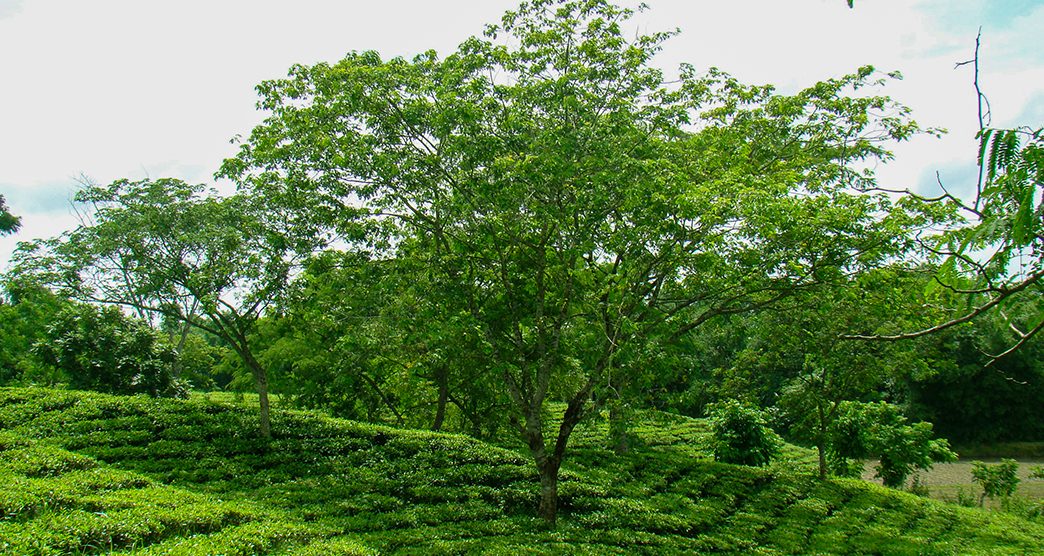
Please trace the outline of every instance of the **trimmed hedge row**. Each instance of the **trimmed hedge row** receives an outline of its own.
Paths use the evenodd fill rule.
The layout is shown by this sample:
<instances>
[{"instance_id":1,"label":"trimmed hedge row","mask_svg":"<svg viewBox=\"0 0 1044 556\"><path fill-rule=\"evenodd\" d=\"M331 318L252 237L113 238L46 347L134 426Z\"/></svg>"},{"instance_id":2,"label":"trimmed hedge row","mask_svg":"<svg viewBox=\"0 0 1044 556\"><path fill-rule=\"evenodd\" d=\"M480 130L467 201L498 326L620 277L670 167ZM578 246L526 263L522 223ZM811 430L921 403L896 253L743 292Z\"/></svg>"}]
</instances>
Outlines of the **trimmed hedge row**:
<instances>
[{"instance_id":1,"label":"trimmed hedge row","mask_svg":"<svg viewBox=\"0 0 1044 556\"><path fill-rule=\"evenodd\" d=\"M714 463L709 457L706 425L700 421L657 413L638 413L634 452L620 457L604 449L605 422L590 422L578 428L569 466L560 482L561 524L549 531L533 516L538 486L531 462L519 453L464 437L341 421L306 412L278 411L273 418L274 439L267 443L256 438L257 418L252 409L197 400L181 401L35 389L0 389L0 481L13 486L0 492L0 538L28 554L70 549L96 553L111 548L153 554L371 553L457 554L466 552L611 554L716 552L762 554L843 553L1027 553L1044 543L1044 528L1015 518L944 505L857 481L817 481L807 451L788 447L792 460L762 469ZM33 439L44 439L55 446L36 445Z\"/></svg>"}]
</instances>

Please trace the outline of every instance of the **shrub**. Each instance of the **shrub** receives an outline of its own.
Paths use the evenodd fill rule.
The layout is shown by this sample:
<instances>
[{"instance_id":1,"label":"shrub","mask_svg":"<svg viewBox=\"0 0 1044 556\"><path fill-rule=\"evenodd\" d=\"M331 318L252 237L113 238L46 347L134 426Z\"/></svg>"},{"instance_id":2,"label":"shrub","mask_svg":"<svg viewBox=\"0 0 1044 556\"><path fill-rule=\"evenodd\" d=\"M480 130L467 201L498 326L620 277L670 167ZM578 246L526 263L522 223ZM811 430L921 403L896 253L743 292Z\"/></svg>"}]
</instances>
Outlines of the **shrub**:
<instances>
[{"instance_id":1,"label":"shrub","mask_svg":"<svg viewBox=\"0 0 1044 556\"><path fill-rule=\"evenodd\" d=\"M42 360L67 374L72 388L119 394L134 394L143 393L152 396L186 397L185 388L173 377L175 354L173 349L161 343L155 331L142 322L131 319L114 307L97 308L87 305L78 305L63 310L47 330L45 339L34 345L34 351Z\"/></svg>"},{"instance_id":2,"label":"shrub","mask_svg":"<svg viewBox=\"0 0 1044 556\"><path fill-rule=\"evenodd\" d=\"M768 427L766 415L759 408L734 400L730 400L709 406L709 410L713 434L713 451L715 460L719 462L753 466L766 466L778 452L781 442L780 438Z\"/></svg>"},{"instance_id":3,"label":"shrub","mask_svg":"<svg viewBox=\"0 0 1044 556\"><path fill-rule=\"evenodd\" d=\"M848 460L878 457L880 462L876 467L876 475L887 487L902 488L910 474L919 469L930 469L935 462L956 460L956 454L950 450L946 439L934 439L932 423L924 422L909 423L898 407L884 402L872 403L845 402L840 406L839 414L831 433L831 456L834 461L833 467L840 469L851 468Z\"/></svg>"},{"instance_id":4,"label":"shrub","mask_svg":"<svg viewBox=\"0 0 1044 556\"><path fill-rule=\"evenodd\" d=\"M992 500L999 497L1008 498L1014 494L1020 480L1018 476L1018 463L1011 459L1002 459L1000 464L989 465L977 460L972 463L973 467L972 471L973 481L979 484L983 489L983 494L980 498L980 506L984 497Z\"/></svg>"}]
</instances>

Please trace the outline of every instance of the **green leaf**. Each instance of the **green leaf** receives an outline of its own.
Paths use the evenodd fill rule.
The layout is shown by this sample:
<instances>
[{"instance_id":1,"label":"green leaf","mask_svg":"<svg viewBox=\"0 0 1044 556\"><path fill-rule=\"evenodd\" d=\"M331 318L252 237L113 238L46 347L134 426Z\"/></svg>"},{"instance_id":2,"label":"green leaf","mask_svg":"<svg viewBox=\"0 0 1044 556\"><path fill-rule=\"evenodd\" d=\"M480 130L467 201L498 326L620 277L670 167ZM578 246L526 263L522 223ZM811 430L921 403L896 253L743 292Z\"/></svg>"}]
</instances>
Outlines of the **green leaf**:
<instances>
[{"instance_id":1,"label":"green leaf","mask_svg":"<svg viewBox=\"0 0 1044 556\"><path fill-rule=\"evenodd\" d=\"M1033 236L1033 225L1035 220L1034 205L1036 190L1032 185L1025 186L1020 200L1018 209L1013 222L1012 234L1012 238L1015 244L1020 247L1027 245Z\"/></svg>"},{"instance_id":2,"label":"green leaf","mask_svg":"<svg viewBox=\"0 0 1044 556\"><path fill-rule=\"evenodd\" d=\"M990 137L995 130L987 128L982 130L977 133L977 137L979 140L979 150L977 160L979 166L983 165L990 142Z\"/></svg>"}]
</instances>

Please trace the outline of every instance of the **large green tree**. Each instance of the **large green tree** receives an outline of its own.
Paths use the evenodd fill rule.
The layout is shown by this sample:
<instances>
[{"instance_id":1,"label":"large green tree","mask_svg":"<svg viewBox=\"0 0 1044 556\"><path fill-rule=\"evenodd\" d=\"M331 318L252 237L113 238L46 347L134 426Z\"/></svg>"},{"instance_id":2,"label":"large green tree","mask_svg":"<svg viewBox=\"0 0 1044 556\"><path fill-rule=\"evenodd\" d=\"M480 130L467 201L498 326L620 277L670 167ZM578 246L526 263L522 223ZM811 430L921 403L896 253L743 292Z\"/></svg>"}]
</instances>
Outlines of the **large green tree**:
<instances>
[{"instance_id":1,"label":"large green tree","mask_svg":"<svg viewBox=\"0 0 1044 556\"><path fill-rule=\"evenodd\" d=\"M650 62L670 33L634 36L625 26L632 12L602 0L558 1L528 1L445 58L429 51L411 60L382 58L375 52L352 53L338 63L293 67L289 77L260 84L260 106L270 113L221 170L251 194L335 231L347 223L366 223L368 235L351 237L379 257L412 259L453 290L466 308L470 327L481 334L489 370L512 401L510 419L528 447L541 478L540 516L555 521L558 475L572 430L593 408L591 402L618 372L617 356L655 332L675 340L716 316L750 311L877 261L903 247L903 231L917 220L894 206L887 196L855 192L874 183L865 162L889 156L880 141L905 138L919 130L902 108L883 96L846 94L878 81L872 69L818 83L793 95L780 95L769 86L746 86L717 70L701 73L685 65L677 79L668 79ZM546 424L548 401L567 402L562 420Z\"/></svg>"},{"instance_id":2,"label":"large green tree","mask_svg":"<svg viewBox=\"0 0 1044 556\"><path fill-rule=\"evenodd\" d=\"M137 181L119 180L107 186L89 186L77 193L76 201L84 206L91 220L56 238L27 246L15 256L16 266L29 273L34 269L44 281L88 302L122 305L146 317L184 323L218 337L235 352L252 375L260 400L260 434L267 439L271 435L268 372L258 359L252 338L258 321L279 298L287 284L299 250L308 236L302 233L290 234L291 226L275 211L260 211L258 205L244 196L219 197L201 185L190 185L174 178Z\"/></svg>"}]
</instances>

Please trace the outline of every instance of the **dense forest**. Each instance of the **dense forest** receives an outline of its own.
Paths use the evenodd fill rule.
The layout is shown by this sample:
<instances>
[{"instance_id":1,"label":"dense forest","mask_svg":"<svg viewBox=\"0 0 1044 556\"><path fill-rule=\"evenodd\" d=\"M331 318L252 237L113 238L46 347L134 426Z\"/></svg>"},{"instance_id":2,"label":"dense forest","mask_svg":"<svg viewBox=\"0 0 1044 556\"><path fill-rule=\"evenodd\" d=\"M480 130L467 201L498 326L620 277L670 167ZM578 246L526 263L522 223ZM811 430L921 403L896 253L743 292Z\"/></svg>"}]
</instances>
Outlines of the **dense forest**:
<instances>
[{"instance_id":1,"label":"dense forest","mask_svg":"<svg viewBox=\"0 0 1044 556\"><path fill-rule=\"evenodd\" d=\"M790 500L833 496L839 509L856 496L866 461L885 485L902 491L917 472L956 458L962 446L1044 442L1044 266L1044 142L1040 128L980 129L974 197L879 188L873 169L897 142L940 131L917 124L906 107L884 94L894 75L867 66L788 94L687 65L670 77L650 62L672 32L630 35L624 25L634 13L604 0L527 2L444 58L430 51L408 60L355 51L339 62L293 66L287 77L258 84L263 119L215 174L236 184L231 194L173 177L83 184L75 199L81 225L59 236L21 244L2 280L0 320L0 434L1 451L61 450L73 470L113 464L175 499L200 482L216 497L262 487L247 481L270 465L329 489L334 476L267 460L281 449L328 455L338 430L386 463L411 456L433 483L468 484L434 445L503 467L510 500L470 493L478 521L487 503L533 520L504 526L546 536L560 520L565 542L612 507L659 472L717 477L734 486L728 519L782 484L773 464L802 461ZM200 454L242 445L226 456L242 468L217 478L186 460L167 468L124 454L146 440L82 442L50 421L150 417L157 440L199 443ZM800 552L827 548L781 540L769 527L754 543L716 546L652 539L647 550ZM200 534L287 517L260 506L237 510L192 498L222 517L212 528L177 525ZM628 534L672 532L670 508L645 509ZM404 548L374 527L346 552ZM240 403L212 407L196 398L208 392L238 393ZM374 482L395 508L425 503ZM192 400L182 402L63 393L59 389ZM1042 507L1036 499L1011 512L1039 523ZM0 234L20 225L0 199ZM681 427L704 427L669 442L658 435ZM880 503L903 513L916 503L901 497ZM1040 529L1020 520L1028 542L1044 542ZM162 436L179 426L199 428L199 437ZM969 516L946 526L974 537ZM114 412L78 416L95 402ZM786 522L782 501L765 519ZM199 422L178 422L178 402ZM288 493L282 510L303 511ZM692 471L700 457L718 461ZM293 539L333 538L312 532ZM74 543L61 550L97 550Z\"/></svg>"}]
</instances>

